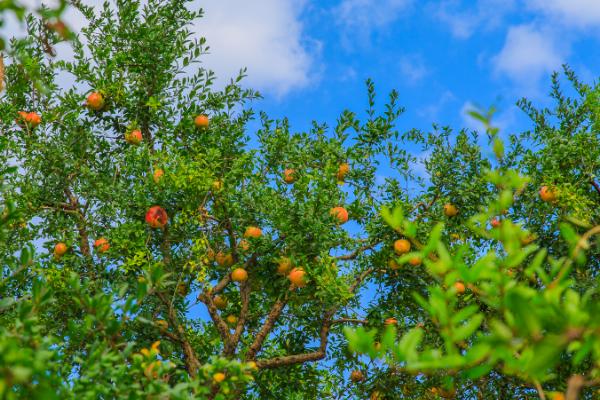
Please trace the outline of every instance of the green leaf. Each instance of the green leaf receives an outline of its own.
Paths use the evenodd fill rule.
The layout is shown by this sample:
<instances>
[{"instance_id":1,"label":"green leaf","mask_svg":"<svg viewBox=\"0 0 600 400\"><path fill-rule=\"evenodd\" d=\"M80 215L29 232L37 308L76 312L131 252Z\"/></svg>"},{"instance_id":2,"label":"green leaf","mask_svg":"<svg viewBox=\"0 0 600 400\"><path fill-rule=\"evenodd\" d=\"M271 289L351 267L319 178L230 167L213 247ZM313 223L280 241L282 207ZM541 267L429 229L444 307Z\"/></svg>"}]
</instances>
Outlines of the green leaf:
<instances>
[{"instance_id":1,"label":"green leaf","mask_svg":"<svg viewBox=\"0 0 600 400\"><path fill-rule=\"evenodd\" d=\"M420 328L414 328L410 330L403 336L398 345L398 354L402 355L402 359L411 362L418 360L418 355L417 351L423 337L423 330Z\"/></svg>"},{"instance_id":2,"label":"green leaf","mask_svg":"<svg viewBox=\"0 0 600 400\"><path fill-rule=\"evenodd\" d=\"M465 320L470 317L474 314L480 309L477 305L470 305L460 310L453 315L450 320L452 324L457 324Z\"/></svg>"},{"instance_id":3,"label":"green leaf","mask_svg":"<svg viewBox=\"0 0 600 400\"><path fill-rule=\"evenodd\" d=\"M557 335L548 335L540 342L533 346L533 353L529 361L525 367L526 371L533 376L540 378L544 377L549 370L553 368L558 361L561 353L563 351L564 339Z\"/></svg>"},{"instance_id":4,"label":"green leaf","mask_svg":"<svg viewBox=\"0 0 600 400\"><path fill-rule=\"evenodd\" d=\"M459 327L455 328L452 334L452 338L455 342L459 342L471 336L480 326L483 321L484 317L482 314L477 314L470 319L467 323Z\"/></svg>"},{"instance_id":5,"label":"green leaf","mask_svg":"<svg viewBox=\"0 0 600 400\"><path fill-rule=\"evenodd\" d=\"M381 214L385 222L391 227L396 230L400 228L404 219L402 208L399 206L395 207L392 212L387 206L382 206L381 210Z\"/></svg>"}]
</instances>

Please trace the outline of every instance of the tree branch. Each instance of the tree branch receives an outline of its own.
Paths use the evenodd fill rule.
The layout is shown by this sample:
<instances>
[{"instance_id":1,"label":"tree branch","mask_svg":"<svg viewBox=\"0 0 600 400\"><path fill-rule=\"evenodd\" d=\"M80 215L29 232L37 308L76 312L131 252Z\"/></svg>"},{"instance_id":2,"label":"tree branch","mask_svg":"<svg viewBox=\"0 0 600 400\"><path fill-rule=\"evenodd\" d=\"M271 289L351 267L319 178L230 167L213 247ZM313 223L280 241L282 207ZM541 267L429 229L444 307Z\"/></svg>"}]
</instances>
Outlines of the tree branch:
<instances>
[{"instance_id":1,"label":"tree branch","mask_svg":"<svg viewBox=\"0 0 600 400\"><path fill-rule=\"evenodd\" d=\"M199 294L198 299L206 305L208 311L211 318L217 329L220 334L221 338L225 344L225 347L227 347L227 343L230 341L230 337L229 328L225 322L220 316L215 305L212 297L208 294Z\"/></svg>"},{"instance_id":2,"label":"tree branch","mask_svg":"<svg viewBox=\"0 0 600 400\"><path fill-rule=\"evenodd\" d=\"M273 328L276 321L279 317L288 300L289 292L281 299L278 299L274 304L271 309L260 330L256 336L254 341L249 348L246 354L246 360L250 361L255 359L256 355L262 347L264 341L269 333ZM292 288L290 286L290 291Z\"/></svg>"},{"instance_id":3,"label":"tree branch","mask_svg":"<svg viewBox=\"0 0 600 400\"><path fill-rule=\"evenodd\" d=\"M540 381L534 380L534 385L538 393L540 400L546 400L546 397L543 389L539 382Z\"/></svg>"},{"instance_id":4,"label":"tree branch","mask_svg":"<svg viewBox=\"0 0 600 400\"><path fill-rule=\"evenodd\" d=\"M594 179L590 179L592 186L594 187L598 194L600 194L600 184L597 183Z\"/></svg>"},{"instance_id":5,"label":"tree branch","mask_svg":"<svg viewBox=\"0 0 600 400\"><path fill-rule=\"evenodd\" d=\"M341 318L339 319L333 320L331 323L331 325L337 324L350 323L364 324L368 324L368 320L357 319L351 318Z\"/></svg>"},{"instance_id":6,"label":"tree branch","mask_svg":"<svg viewBox=\"0 0 600 400\"><path fill-rule=\"evenodd\" d=\"M266 369L273 368L312 361L317 361L323 359L326 355L329 331L333 323L332 318L339 309L339 305L329 309L324 315L320 331L320 344L318 350L301 354L284 356L263 360L257 360L257 367ZM356 279L355 283L349 288L350 293L354 293L368 275L374 271L374 268L369 268L361 273ZM257 350L251 353L254 342L245 359L252 360L248 356L254 357L262 344L263 337ZM273 328L271 324L269 331Z\"/></svg>"},{"instance_id":7,"label":"tree branch","mask_svg":"<svg viewBox=\"0 0 600 400\"><path fill-rule=\"evenodd\" d=\"M77 198L68 187L64 189L64 192L67 197L69 201L68 205L68 209L76 211L75 215L77 219L77 227L79 235L80 241L80 246L82 254L87 257L91 256L91 251L89 243L89 238L87 230L85 224L85 218L79 208L79 203ZM63 208L66 212L67 209Z\"/></svg>"},{"instance_id":8,"label":"tree branch","mask_svg":"<svg viewBox=\"0 0 600 400\"><path fill-rule=\"evenodd\" d=\"M178 321L174 306L164 294L157 291L157 295L167 309L167 317L171 325L174 329L178 338L178 341L182 348L184 355L186 368L191 378L195 378L200 367L200 364L193 348L185 336L185 334ZM170 338L172 336L166 335Z\"/></svg>"},{"instance_id":9,"label":"tree branch","mask_svg":"<svg viewBox=\"0 0 600 400\"><path fill-rule=\"evenodd\" d=\"M363 246L348 254L335 257L339 260L352 260L356 258L362 253L365 251L373 249L373 248L379 244L379 242L375 243L369 244Z\"/></svg>"},{"instance_id":10,"label":"tree branch","mask_svg":"<svg viewBox=\"0 0 600 400\"><path fill-rule=\"evenodd\" d=\"M234 333L231 337L228 346L225 347L224 354L226 356L230 356L234 354L245 326L245 324L248 314L250 299L250 292L251 288L247 281L242 283L240 287L240 296L242 305L240 313Z\"/></svg>"},{"instance_id":11,"label":"tree branch","mask_svg":"<svg viewBox=\"0 0 600 400\"><path fill-rule=\"evenodd\" d=\"M257 361L257 366L262 369L267 369L279 367L320 360L324 358L326 354L326 350L328 342L329 331L332 323L331 318L334 315L337 308L335 308L325 313L320 331L320 344L318 350L302 354L284 356L280 357L275 357L270 359Z\"/></svg>"},{"instance_id":12,"label":"tree branch","mask_svg":"<svg viewBox=\"0 0 600 400\"><path fill-rule=\"evenodd\" d=\"M579 398L579 394L581 390L586 384L585 378L581 375L572 375L568 380L567 385L567 389L566 393L565 400L576 400Z\"/></svg>"},{"instance_id":13,"label":"tree branch","mask_svg":"<svg viewBox=\"0 0 600 400\"><path fill-rule=\"evenodd\" d=\"M231 282L231 278L230 274L226 274L217 284L215 287L208 291L208 293L212 296L213 296L219 293Z\"/></svg>"},{"instance_id":14,"label":"tree branch","mask_svg":"<svg viewBox=\"0 0 600 400\"><path fill-rule=\"evenodd\" d=\"M423 203L425 202L420 202L416 204L416 205L412 211L416 210L417 208L421 207L423 212L427 211L433 206L440 196L440 194L438 191L432 199L428 204ZM422 218L423 214L424 213L422 213L417 216L417 220L418 219Z\"/></svg>"}]
</instances>

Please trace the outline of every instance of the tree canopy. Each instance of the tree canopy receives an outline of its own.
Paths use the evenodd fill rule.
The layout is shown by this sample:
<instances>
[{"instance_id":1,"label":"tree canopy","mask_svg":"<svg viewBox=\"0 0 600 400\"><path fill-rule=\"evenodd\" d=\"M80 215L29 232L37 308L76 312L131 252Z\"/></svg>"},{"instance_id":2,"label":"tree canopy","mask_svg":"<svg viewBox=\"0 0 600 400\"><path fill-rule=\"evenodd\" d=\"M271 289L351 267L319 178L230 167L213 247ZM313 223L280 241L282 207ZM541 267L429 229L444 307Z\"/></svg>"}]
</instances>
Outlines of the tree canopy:
<instances>
[{"instance_id":1,"label":"tree canopy","mask_svg":"<svg viewBox=\"0 0 600 400\"><path fill-rule=\"evenodd\" d=\"M531 131L508 134L493 126L493 110L470 113L486 127L482 132L433 125L431 132L397 130L403 111L398 93L391 91L383 105L378 102L374 82L366 82L366 113L344 111L333 126L315 121L308 132L295 132L286 119L278 120L254 111L261 94L243 86L244 71L221 88L215 88L215 74L201 66L208 44L192 35L192 23L202 23L202 11L192 11L185 0L117 0L97 9L73 2L88 22L79 34L69 35L74 57L62 60L47 50L66 37L48 26L48 17L27 16L28 36L10 48L0 106L3 211L0 221L0 398L296 399L357 398L386 399L561 399L596 398L600 379L600 326L598 298L600 211L600 86L581 83L568 67L553 76L550 94L555 107L540 109L524 98L518 105L531 119ZM260 128L251 132L248 123L259 120Z\"/></svg>"}]
</instances>

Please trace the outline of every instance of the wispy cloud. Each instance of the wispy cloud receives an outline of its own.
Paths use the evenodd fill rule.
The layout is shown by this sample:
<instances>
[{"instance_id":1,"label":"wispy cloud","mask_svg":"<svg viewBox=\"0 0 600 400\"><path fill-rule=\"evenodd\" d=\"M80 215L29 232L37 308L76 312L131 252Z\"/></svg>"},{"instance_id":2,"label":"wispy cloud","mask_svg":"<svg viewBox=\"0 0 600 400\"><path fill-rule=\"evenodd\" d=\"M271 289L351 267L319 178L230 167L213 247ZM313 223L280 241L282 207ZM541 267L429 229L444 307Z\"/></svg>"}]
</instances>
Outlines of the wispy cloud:
<instances>
[{"instance_id":1,"label":"wispy cloud","mask_svg":"<svg viewBox=\"0 0 600 400\"><path fill-rule=\"evenodd\" d=\"M409 85L412 85L417 83L427 76L429 74L429 70L422 55L418 54L411 54L409 55L405 55L400 57L399 63L400 75L401 73L400 81Z\"/></svg>"},{"instance_id":2,"label":"wispy cloud","mask_svg":"<svg viewBox=\"0 0 600 400\"><path fill-rule=\"evenodd\" d=\"M458 0L444 0L434 2L429 4L429 8L433 16L448 27L453 36L462 39L470 38L477 30L488 30L500 27L506 15L515 7L515 0L480 0L476 2L469 1L465 2Z\"/></svg>"},{"instance_id":3,"label":"wispy cloud","mask_svg":"<svg viewBox=\"0 0 600 400\"><path fill-rule=\"evenodd\" d=\"M423 119L430 122L438 122L439 116L441 111L449 105L449 104L458 100L456 96L449 90L445 90L438 98L438 100L433 103L426 106L422 107L417 111L417 115Z\"/></svg>"},{"instance_id":4,"label":"wispy cloud","mask_svg":"<svg viewBox=\"0 0 600 400\"><path fill-rule=\"evenodd\" d=\"M553 17L557 22L574 27L584 28L593 26L600 27L600 1L596 0L526 0L529 8L542 14Z\"/></svg>"},{"instance_id":5,"label":"wispy cloud","mask_svg":"<svg viewBox=\"0 0 600 400\"><path fill-rule=\"evenodd\" d=\"M373 31L382 29L394 22L408 10L412 4L414 0L379 0L375 3L371 0L342 0L337 6L333 8L332 13L342 30L344 40L348 41L350 37L357 38L363 42L368 41Z\"/></svg>"}]
</instances>

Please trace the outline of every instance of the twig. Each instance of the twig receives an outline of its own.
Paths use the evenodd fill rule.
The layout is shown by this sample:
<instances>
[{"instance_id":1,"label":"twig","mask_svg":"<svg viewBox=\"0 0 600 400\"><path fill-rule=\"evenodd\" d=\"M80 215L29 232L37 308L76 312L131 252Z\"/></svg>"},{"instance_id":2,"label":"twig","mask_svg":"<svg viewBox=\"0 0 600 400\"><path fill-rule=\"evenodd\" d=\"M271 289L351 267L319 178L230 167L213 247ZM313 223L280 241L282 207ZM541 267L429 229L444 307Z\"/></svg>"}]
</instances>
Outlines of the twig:
<instances>
[{"instance_id":1,"label":"twig","mask_svg":"<svg viewBox=\"0 0 600 400\"><path fill-rule=\"evenodd\" d=\"M534 380L534 385L538 393L540 400L546 400L546 397L542 387L539 382L538 380Z\"/></svg>"},{"instance_id":2,"label":"twig","mask_svg":"<svg viewBox=\"0 0 600 400\"><path fill-rule=\"evenodd\" d=\"M379 243L374 243L365 245L348 254L335 257L339 260L352 260L356 258L362 253L368 250L372 249L380 243L378 242Z\"/></svg>"},{"instance_id":3,"label":"twig","mask_svg":"<svg viewBox=\"0 0 600 400\"><path fill-rule=\"evenodd\" d=\"M600 184L597 183L594 179L590 179L592 186L594 187L598 194L600 194Z\"/></svg>"}]
</instances>

